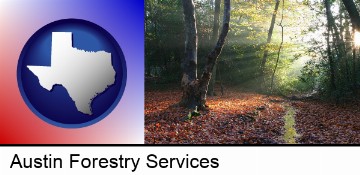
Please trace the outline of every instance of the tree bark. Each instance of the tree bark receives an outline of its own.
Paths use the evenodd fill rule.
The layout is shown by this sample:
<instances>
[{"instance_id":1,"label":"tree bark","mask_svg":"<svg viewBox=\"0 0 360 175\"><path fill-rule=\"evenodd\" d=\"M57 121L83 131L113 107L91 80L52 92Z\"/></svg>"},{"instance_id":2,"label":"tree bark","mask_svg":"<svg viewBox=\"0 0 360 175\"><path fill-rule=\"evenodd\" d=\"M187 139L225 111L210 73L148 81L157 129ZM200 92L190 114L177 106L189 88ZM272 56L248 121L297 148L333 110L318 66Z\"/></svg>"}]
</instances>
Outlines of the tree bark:
<instances>
[{"instance_id":1,"label":"tree bark","mask_svg":"<svg viewBox=\"0 0 360 175\"><path fill-rule=\"evenodd\" d=\"M344 2L345 7L349 14L353 27L357 29L357 31L360 31L360 17L359 12L358 12L355 4L353 0L342 0L343 4Z\"/></svg>"},{"instance_id":2,"label":"tree bark","mask_svg":"<svg viewBox=\"0 0 360 175\"><path fill-rule=\"evenodd\" d=\"M283 45L284 35L284 27L282 23L283 22L284 12L284 0L282 0L282 11L281 20L279 25L281 28L281 42L278 49L277 58L274 70L272 75L271 84L270 89L271 87L271 94L273 91L273 86L275 74L277 69L280 56L281 50Z\"/></svg>"},{"instance_id":3,"label":"tree bark","mask_svg":"<svg viewBox=\"0 0 360 175\"><path fill-rule=\"evenodd\" d=\"M357 94L357 73L356 66L357 68L356 63L357 62L356 55L356 47L353 43L352 51L353 71L353 90L354 94ZM353 39L355 37L355 33L356 31L354 27L353 29L353 37L354 35Z\"/></svg>"},{"instance_id":4,"label":"tree bark","mask_svg":"<svg viewBox=\"0 0 360 175\"><path fill-rule=\"evenodd\" d=\"M220 0L215 0L215 5L214 18L213 31L212 40L212 44L215 44L216 40L218 36L219 30L220 24L219 26L220 14ZM216 79L217 63L218 62L216 62L213 69L212 74L212 79L211 77L208 91L208 95L210 96L214 96L215 91L214 93Z\"/></svg>"},{"instance_id":5,"label":"tree bark","mask_svg":"<svg viewBox=\"0 0 360 175\"><path fill-rule=\"evenodd\" d=\"M326 37L327 45L327 54L329 62L330 72L330 84L331 90L336 90L335 77L335 69L333 57L331 50L330 43L329 38L330 40L331 23L331 19L330 19L332 15L331 14L330 8L330 4L329 0L324 0L326 10L327 22L327 33Z\"/></svg>"},{"instance_id":6,"label":"tree bark","mask_svg":"<svg viewBox=\"0 0 360 175\"><path fill-rule=\"evenodd\" d=\"M357 77L356 73L357 75L356 66L356 49L354 48L352 49L353 65L353 90L355 95L357 91Z\"/></svg>"},{"instance_id":7,"label":"tree bark","mask_svg":"<svg viewBox=\"0 0 360 175\"><path fill-rule=\"evenodd\" d=\"M181 65L183 70L183 74L181 84L183 91L183 95L182 99L180 103L182 105L187 105L193 107L197 105L196 101L198 101L197 95L193 93L196 89L197 84L197 42L198 42L196 25L195 6L192 0L182 0L183 9L184 13L185 27L186 38L185 43L185 57Z\"/></svg>"},{"instance_id":8,"label":"tree bark","mask_svg":"<svg viewBox=\"0 0 360 175\"><path fill-rule=\"evenodd\" d=\"M207 60L204 71L200 79L197 79L195 73L195 78L190 77L188 72L196 72L196 65L190 68L195 70L187 71L187 69L184 69L182 84L183 90L183 95L181 100L180 105L185 107L192 108L204 109L206 106L206 96L208 89L209 82L211 77L213 68L220 53L224 45L227 34L228 34L230 17L230 0L224 0L224 11L223 26L216 45L212 51L207 57ZM196 50L197 45L189 45L189 38L196 38L196 28L195 29L195 37L194 34L194 29L191 27L196 27L195 22L196 22L194 14L194 5L192 0L183 0L184 13L185 19L186 37L187 39L185 44L186 46L186 56L184 60L184 65L188 62L196 62L196 57L192 54L188 54L188 52Z\"/></svg>"},{"instance_id":9,"label":"tree bark","mask_svg":"<svg viewBox=\"0 0 360 175\"><path fill-rule=\"evenodd\" d=\"M275 22L278 9L280 2L280 0L276 0L275 8L273 13L270 26L268 32L267 43L265 44L269 44L271 41L273 31ZM262 72L265 66L268 55L268 49L265 48L262 60L261 66Z\"/></svg>"}]
</instances>

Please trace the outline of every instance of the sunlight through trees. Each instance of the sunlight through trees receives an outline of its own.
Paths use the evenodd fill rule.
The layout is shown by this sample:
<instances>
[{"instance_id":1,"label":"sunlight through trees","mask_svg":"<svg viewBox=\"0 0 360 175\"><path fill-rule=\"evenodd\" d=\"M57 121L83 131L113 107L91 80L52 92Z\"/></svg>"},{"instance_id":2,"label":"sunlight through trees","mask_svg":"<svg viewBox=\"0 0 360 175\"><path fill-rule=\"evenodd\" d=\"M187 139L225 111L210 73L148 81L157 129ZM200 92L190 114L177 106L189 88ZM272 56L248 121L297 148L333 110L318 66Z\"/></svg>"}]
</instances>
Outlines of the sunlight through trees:
<instances>
[{"instance_id":1,"label":"sunlight through trees","mask_svg":"<svg viewBox=\"0 0 360 175\"><path fill-rule=\"evenodd\" d=\"M360 45L360 32L355 32L354 41L356 47L359 47Z\"/></svg>"}]
</instances>

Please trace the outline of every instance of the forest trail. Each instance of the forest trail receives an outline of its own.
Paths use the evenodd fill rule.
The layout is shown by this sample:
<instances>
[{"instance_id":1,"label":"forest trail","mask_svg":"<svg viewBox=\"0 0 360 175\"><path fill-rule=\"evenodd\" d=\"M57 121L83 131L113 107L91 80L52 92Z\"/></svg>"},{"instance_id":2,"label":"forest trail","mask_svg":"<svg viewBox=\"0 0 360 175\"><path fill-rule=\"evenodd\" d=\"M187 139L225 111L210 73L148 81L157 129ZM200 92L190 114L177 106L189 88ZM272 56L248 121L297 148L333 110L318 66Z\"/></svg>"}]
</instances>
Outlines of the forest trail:
<instances>
[{"instance_id":1,"label":"forest trail","mask_svg":"<svg viewBox=\"0 0 360 175\"><path fill-rule=\"evenodd\" d=\"M286 112L286 113L284 116L284 139L285 143L290 144L296 144L296 138L298 135L295 128L296 124L295 120L296 110L294 107L287 105L285 106Z\"/></svg>"},{"instance_id":2,"label":"forest trail","mask_svg":"<svg viewBox=\"0 0 360 175\"><path fill-rule=\"evenodd\" d=\"M145 143L150 144L199 144L203 143L214 144L300 144L326 143L335 144L354 143L360 144L360 118L359 101L355 101L345 105L338 105L317 101L303 101L299 100L295 101L288 100L275 96L268 96L252 92L240 92L237 90L228 90L224 96L209 97L207 103L209 107L209 111L200 111L200 116L196 116L189 120L183 120L189 114L189 110L175 105L181 98L181 90L163 91L145 91Z\"/></svg>"}]
</instances>

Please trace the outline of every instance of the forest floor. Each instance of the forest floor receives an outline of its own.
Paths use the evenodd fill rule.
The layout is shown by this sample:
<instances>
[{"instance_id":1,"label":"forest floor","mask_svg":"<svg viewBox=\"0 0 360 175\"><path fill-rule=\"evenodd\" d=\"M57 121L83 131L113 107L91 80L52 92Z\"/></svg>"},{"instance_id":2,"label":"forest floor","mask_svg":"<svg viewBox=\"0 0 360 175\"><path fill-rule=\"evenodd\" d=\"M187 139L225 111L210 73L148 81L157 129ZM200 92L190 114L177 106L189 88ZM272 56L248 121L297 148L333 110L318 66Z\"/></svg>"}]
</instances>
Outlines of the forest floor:
<instances>
[{"instance_id":1,"label":"forest floor","mask_svg":"<svg viewBox=\"0 0 360 175\"><path fill-rule=\"evenodd\" d=\"M240 92L233 90L227 91L225 95L221 96L208 97L207 102L210 110L204 111L200 111L200 116L195 116L190 120L186 120L190 110L175 105L180 101L181 95L181 91L177 90L164 90L160 91L149 91L145 92L145 143L148 144L255 144L277 144L294 143L311 144L315 143L322 144L342 144L349 143L360 144L360 102L356 101L346 105L337 105L316 101L293 101L275 96L270 96L249 92Z\"/></svg>"}]
</instances>

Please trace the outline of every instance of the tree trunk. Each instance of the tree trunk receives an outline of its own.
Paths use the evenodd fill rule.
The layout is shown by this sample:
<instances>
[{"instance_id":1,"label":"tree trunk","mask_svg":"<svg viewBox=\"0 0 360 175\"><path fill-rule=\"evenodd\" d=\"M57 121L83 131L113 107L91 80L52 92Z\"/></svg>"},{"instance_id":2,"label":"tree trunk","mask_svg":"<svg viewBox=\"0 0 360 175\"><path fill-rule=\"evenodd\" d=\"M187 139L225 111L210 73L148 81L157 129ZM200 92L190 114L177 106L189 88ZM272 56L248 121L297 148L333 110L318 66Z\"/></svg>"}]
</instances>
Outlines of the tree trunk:
<instances>
[{"instance_id":1,"label":"tree trunk","mask_svg":"<svg viewBox=\"0 0 360 175\"><path fill-rule=\"evenodd\" d=\"M343 34L344 34L344 30L345 26L343 22L344 20L344 7L345 9L344 5L341 4L341 1L339 4L339 22L340 26L339 24L340 36L341 40L343 41L345 40Z\"/></svg>"},{"instance_id":2,"label":"tree trunk","mask_svg":"<svg viewBox=\"0 0 360 175\"><path fill-rule=\"evenodd\" d=\"M186 56L183 62L183 66L189 63L194 63L194 67L183 69L184 70L182 82L183 94L182 99L180 105L185 107L192 108L204 109L206 106L206 96L208 89L209 82L211 77L213 68L220 53L224 45L227 34L229 29L230 13L230 0L224 0L224 13L223 24L221 32L216 45L212 52L207 56L207 60L204 71L200 79L196 78L196 56L193 54L189 54L189 52L193 53L196 52L196 42L193 42L194 44L189 43L193 40L197 41L196 40L196 28L191 27L196 27L195 22L196 22L194 14L194 5L192 0L183 0L184 14L185 18L186 38ZM194 78L189 75L195 71ZM195 69L190 71L189 69Z\"/></svg>"},{"instance_id":3,"label":"tree trunk","mask_svg":"<svg viewBox=\"0 0 360 175\"><path fill-rule=\"evenodd\" d=\"M343 3L345 7L349 14L353 29L353 32L355 35L356 29L359 33L360 31L360 16L355 4L353 0L342 0ZM352 51L353 59L353 86L354 92L356 95L357 91L357 80L356 73L357 75L356 68L356 50L354 47Z\"/></svg>"},{"instance_id":4,"label":"tree trunk","mask_svg":"<svg viewBox=\"0 0 360 175\"><path fill-rule=\"evenodd\" d=\"M183 91L182 101L181 99L180 105L186 105L190 107L194 107L197 105L197 101L199 101L196 96L198 96L194 93L197 88L198 84L197 79L197 43L198 41L197 36L196 21L195 10L195 6L192 0L182 0L184 14L186 38L185 43L185 57L181 65L183 70L183 74L181 84Z\"/></svg>"},{"instance_id":5,"label":"tree trunk","mask_svg":"<svg viewBox=\"0 0 360 175\"><path fill-rule=\"evenodd\" d=\"M344 42L341 37L341 35L337 26L335 22L335 18L333 16L331 12L331 5L329 1L328 0L325 9L326 7L326 12L328 23L333 31L334 42L336 43L336 48L338 49L339 57L343 57L345 52L345 46Z\"/></svg>"},{"instance_id":6,"label":"tree trunk","mask_svg":"<svg viewBox=\"0 0 360 175\"><path fill-rule=\"evenodd\" d=\"M219 30L220 24L219 26L220 16L220 4L221 0L215 0L215 4L214 17L213 32L212 37L212 44L217 44L215 43L218 36Z\"/></svg>"},{"instance_id":7,"label":"tree trunk","mask_svg":"<svg viewBox=\"0 0 360 175\"><path fill-rule=\"evenodd\" d=\"M354 94L357 94L357 77L356 62L356 47L354 43L352 48L353 68L353 90ZM355 33L356 31L354 27L353 29L353 35L354 37L352 38L355 38Z\"/></svg>"},{"instance_id":8,"label":"tree trunk","mask_svg":"<svg viewBox=\"0 0 360 175\"><path fill-rule=\"evenodd\" d=\"M329 62L330 72L330 84L331 90L336 90L335 79L335 69L333 57L330 46L330 40L329 42L330 37L331 25L331 17L330 4L329 0L324 0L326 10L327 22L327 33L326 37L327 45L327 54Z\"/></svg>"},{"instance_id":9,"label":"tree trunk","mask_svg":"<svg viewBox=\"0 0 360 175\"><path fill-rule=\"evenodd\" d=\"M268 35L266 45L268 45L271 41L273 31L277 13L280 2L280 0L276 0L275 8L273 13L272 16L271 23L268 31ZM265 80L265 76L264 78L265 72L265 65L267 60L268 54L268 50L269 49L265 48L261 64L260 74L263 81L262 83L264 87Z\"/></svg>"},{"instance_id":10,"label":"tree trunk","mask_svg":"<svg viewBox=\"0 0 360 175\"><path fill-rule=\"evenodd\" d=\"M348 11L353 27L356 28L359 32L360 30L360 17L359 12L358 12L355 4L353 0L342 0L346 8L347 12Z\"/></svg>"},{"instance_id":11,"label":"tree trunk","mask_svg":"<svg viewBox=\"0 0 360 175\"><path fill-rule=\"evenodd\" d=\"M207 95L208 93L208 96L216 96L217 94L215 92L216 76L218 75L216 75L217 73L217 62L216 62L213 69L211 78L209 84L208 91Z\"/></svg>"},{"instance_id":12,"label":"tree trunk","mask_svg":"<svg viewBox=\"0 0 360 175\"><path fill-rule=\"evenodd\" d=\"M275 74L277 69L279 60L282 47L283 43L284 35L284 31L283 33L284 28L282 24L283 20L284 12L284 0L281 2L283 3L282 6L282 13L281 20L279 25L281 28L281 43L280 43L277 55L277 58L274 70L272 75L271 84L271 94L273 91L273 86Z\"/></svg>"},{"instance_id":13,"label":"tree trunk","mask_svg":"<svg viewBox=\"0 0 360 175\"><path fill-rule=\"evenodd\" d=\"M218 36L219 30L220 25L219 27L220 9L220 0L215 0L215 5L214 18L213 31L212 40L212 44L216 44L215 43ZM209 96L213 96L215 95L214 92L216 79L217 63L218 62L216 62L213 69L212 74L212 79L211 77L209 86L208 93Z\"/></svg>"}]
</instances>

